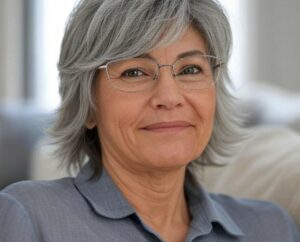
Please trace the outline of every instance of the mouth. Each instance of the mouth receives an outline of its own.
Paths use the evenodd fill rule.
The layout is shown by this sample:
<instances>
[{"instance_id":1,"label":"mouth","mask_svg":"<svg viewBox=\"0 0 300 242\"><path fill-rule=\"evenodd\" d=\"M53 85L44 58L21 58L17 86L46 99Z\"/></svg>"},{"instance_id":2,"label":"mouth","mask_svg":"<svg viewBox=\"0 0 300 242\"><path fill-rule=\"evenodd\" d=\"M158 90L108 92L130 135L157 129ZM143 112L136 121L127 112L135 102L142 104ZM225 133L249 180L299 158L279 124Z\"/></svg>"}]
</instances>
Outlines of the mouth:
<instances>
[{"instance_id":1,"label":"mouth","mask_svg":"<svg viewBox=\"0 0 300 242\"><path fill-rule=\"evenodd\" d=\"M185 121L174 121L170 122L160 122L151 124L146 126L141 129L143 130L153 132L160 132L158 133L165 132L176 132L181 131L192 127L194 126L190 123Z\"/></svg>"}]
</instances>

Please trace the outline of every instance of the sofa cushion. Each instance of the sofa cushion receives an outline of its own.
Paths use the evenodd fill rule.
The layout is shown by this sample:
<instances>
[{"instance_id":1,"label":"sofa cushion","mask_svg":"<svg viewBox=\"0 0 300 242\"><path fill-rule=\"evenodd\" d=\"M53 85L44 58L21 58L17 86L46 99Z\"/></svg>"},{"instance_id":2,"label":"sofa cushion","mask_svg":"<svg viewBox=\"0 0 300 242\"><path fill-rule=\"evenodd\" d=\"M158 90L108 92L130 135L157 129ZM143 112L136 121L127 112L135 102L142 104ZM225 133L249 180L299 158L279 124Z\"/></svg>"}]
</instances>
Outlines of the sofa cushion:
<instances>
[{"instance_id":1,"label":"sofa cushion","mask_svg":"<svg viewBox=\"0 0 300 242\"><path fill-rule=\"evenodd\" d=\"M227 166L213 167L205 167L203 173L199 173L199 177L208 189L213 192L227 194L239 197L248 198L260 199L272 201L287 209L289 213L293 216L300 228L300 137L299 133L293 131L285 128L267 127L260 127L252 130L252 134L239 153Z\"/></svg>"},{"instance_id":2,"label":"sofa cushion","mask_svg":"<svg viewBox=\"0 0 300 242\"><path fill-rule=\"evenodd\" d=\"M28 167L30 163L33 149L38 139L43 136L43 129L46 125L47 116L46 112L29 105L9 105L5 106L0 106L0 189L9 184L21 180L28 179Z\"/></svg>"}]
</instances>

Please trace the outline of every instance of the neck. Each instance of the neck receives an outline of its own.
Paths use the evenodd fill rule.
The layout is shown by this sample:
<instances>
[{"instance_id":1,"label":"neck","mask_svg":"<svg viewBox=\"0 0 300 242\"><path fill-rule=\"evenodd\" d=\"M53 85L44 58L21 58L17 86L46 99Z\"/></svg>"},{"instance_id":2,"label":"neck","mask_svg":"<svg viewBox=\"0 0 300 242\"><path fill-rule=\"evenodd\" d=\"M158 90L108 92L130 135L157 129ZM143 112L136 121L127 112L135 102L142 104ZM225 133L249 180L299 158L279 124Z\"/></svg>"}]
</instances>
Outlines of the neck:
<instances>
[{"instance_id":1,"label":"neck","mask_svg":"<svg viewBox=\"0 0 300 242\"><path fill-rule=\"evenodd\" d=\"M190 219L187 205L184 193L184 189L185 167L181 167L176 169L161 171L155 171L148 169L138 171L115 165L112 163L103 161L103 164L112 179L135 209L142 220L151 227L162 234L167 233L168 228L184 227L189 228Z\"/></svg>"}]
</instances>

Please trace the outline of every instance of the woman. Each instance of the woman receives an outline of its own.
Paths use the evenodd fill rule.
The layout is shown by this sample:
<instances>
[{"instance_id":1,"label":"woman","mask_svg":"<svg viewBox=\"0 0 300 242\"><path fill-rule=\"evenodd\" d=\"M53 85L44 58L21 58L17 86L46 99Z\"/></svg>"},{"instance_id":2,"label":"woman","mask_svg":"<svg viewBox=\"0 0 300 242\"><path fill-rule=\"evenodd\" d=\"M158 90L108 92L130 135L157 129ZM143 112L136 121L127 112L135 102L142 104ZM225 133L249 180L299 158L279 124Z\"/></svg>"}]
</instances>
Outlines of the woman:
<instances>
[{"instance_id":1,"label":"woman","mask_svg":"<svg viewBox=\"0 0 300 242\"><path fill-rule=\"evenodd\" d=\"M300 241L297 229L286 213L272 203L237 199L225 196L207 193L193 175L200 163L221 163L223 158L231 154L239 137L239 123L236 117L228 87L227 65L231 46L231 35L229 25L220 5L214 0L127 0L82 0L74 10L67 27L62 45L59 67L61 82L60 90L62 101L57 120L51 133L58 146L56 155L66 163L81 167L78 177L45 182L23 182L10 186L1 192L0 201L1 220L0 241L56 241L199 241L273 241Z\"/></svg>"}]
</instances>

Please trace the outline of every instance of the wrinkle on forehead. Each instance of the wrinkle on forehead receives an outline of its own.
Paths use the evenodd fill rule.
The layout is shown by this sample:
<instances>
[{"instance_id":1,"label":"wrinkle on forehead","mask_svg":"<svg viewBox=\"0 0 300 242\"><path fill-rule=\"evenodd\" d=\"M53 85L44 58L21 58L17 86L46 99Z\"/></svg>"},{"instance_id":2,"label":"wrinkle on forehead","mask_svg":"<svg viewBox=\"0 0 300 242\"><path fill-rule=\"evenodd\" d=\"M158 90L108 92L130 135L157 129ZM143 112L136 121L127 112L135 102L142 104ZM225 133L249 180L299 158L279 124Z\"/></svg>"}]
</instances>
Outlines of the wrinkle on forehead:
<instances>
[{"instance_id":1,"label":"wrinkle on forehead","mask_svg":"<svg viewBox=\"0 0 300 242\"><path fill-rule=\"evenodd\" d=\"M150 56L150 57L155 59L156 61L160 63L161 61L165 62L170 63L174 62L174 60L178 59L178 56L183 53L191 51L197 50L204 54L205 55L207 54L207 50L205 41L202 35L198 29L192 25L191 24L178 40L174 42L168 46L158 48L151 51L141 56Z\"/></svg>"}]
</instances>

